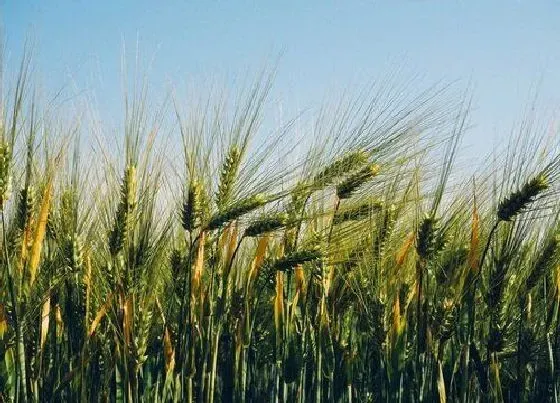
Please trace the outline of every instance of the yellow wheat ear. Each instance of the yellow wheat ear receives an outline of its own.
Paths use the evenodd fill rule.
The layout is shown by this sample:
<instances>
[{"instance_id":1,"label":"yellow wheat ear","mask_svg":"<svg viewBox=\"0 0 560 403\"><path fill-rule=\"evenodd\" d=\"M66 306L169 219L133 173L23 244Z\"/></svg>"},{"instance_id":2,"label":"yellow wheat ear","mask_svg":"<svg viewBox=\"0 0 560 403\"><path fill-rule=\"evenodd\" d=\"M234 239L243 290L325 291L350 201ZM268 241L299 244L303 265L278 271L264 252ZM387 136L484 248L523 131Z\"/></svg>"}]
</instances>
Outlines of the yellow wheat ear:
<instances>
[{"instance_id":1,"label":"yellow wheat ear","mask_svg":"<svg viewBox=\"0 0 560 403\"><path fill-rule=\"evenodd\" d=\"M304 272L302 265L297 265L294 270L294 276L296 287L296 292L303 295L305 294L305 286L306 288Z\"/></svg>"},{"instance_id":2,"label":"yellow wheat ear","mask_svg":"<svg viewBox=\"0 0 560 403\"><path fill-rule=\"evenodd\" d=\"M396 262L397 266L401 266L403 264L414 241L414 232L410 232L405 240L403 244L399 249L396 255Z\"/></svg>"},{"instance_id":3,"label":"yellow wheat ear","mask_svg":"<svg viewBox=\"0 0 560 403\"><path fill-rule=\"evenodd\" d=\"M473 208L471 228L471 236L469 253L468 260L470 269L472 270L475 275L478 271L479 257L479 251L480 221L479 214L477 208L476 199L475 199Z\"/></svg>"},{"instance_id":4,"label":"yellow wheat ear","mask_svg":"<svg viewBox=\"0 0 560 403\"><path fill-rule=\"evenodd\" d=\"M175 356L170 334L168 330L167 325L165 328L163 340L164 349L164 353L166 373L170 373L174 369L175 365Z\"/></svg>"},{"instance_id":5,"label":"yellow wheat ear","mask_svg":"<svg viewBox=\"0 0 560 403\"><path fill-rule=\"evenodd\" d=\"M6 312L4 305L0 304L0 339L2 339L4 335L8 328L8 320Z\"/></svg>"},{"instance_id":6,"label":"yellow wheat ear","mask_svg":"<svg viewBox=\"0 0 560 403\"><path fill-rule=\"evenodd\" d=\"M107 300L104 305L101 306L89 328L89 336L91 337L94 333L97 327L103 318L106 314L112 302L113 296L112 294L108 296Z\"/></svg>"},{"instance_id":7,"label":"yellow wheat ear","mask_svg":"<svg viewBox=\"0 0 560 403\"><path fill-rule=\"evenodd\" d=\"M30 284L32 285L36 277L38 267L40 262L40 258L42 250L43 241L45 237L47 223L51 202L53 186L53 177L50 176L44 191L36 227L29 260L30 278Z\"/></svg>"},{"instance_id":8,"label":"yellow wheat ear","mask_svg":"<svg viewBox=\"0 0 560 403\"><path fill-rule=\"evenodd\" d=\"M41 352L43 349L44 345L46 341L49 328L50 310L50 302L51 304L50 297L43 303L41 318L40 342Z\"/></svg>"},{"instance_id":9,"label":"yellow wheat ear","mask_svg":"<svg viewBox=\"0 0 560 403\"><path fill-rule=\"evenodd\" d=\"M195 298L200 289L201 279L204 261L204 246L206 238L206 234L203 230L200 235L198 242L197 253L193 272L191 290L191 296ZM202 292L201 297L202 299Z\"/></svg>"},{"instance_id":10,"label":"yellow wheat ear","mask_svg":"<svg viewBox=\"0 0 560 403\"><path fill-rule=\"evenodd\" d=\"M259 268L263 264L266 252L267 247L270 239L270 235L265 235L260 238L257 245L257 248L254 259L252 260L248 280L248 284L249 290L252 285L257 277Z\"/></svg>"},{"instance_id":11,"label":"yellow wheat ear","mask_svg":"<svg viewBox=\"0 0 560 403\"><path fill-rule=\"evenodd\" d=\"M232 227L229 236L227 247L226 257L225 262L226 265L231 265L231 261L238 241L238 231L239 233L238 226L234 223L233 222ZM226 275L228 274L227 272Z\"/></svg>"},{"instance_id":12,"label":"yellow wheat ear","mask_svg":"<svg viewBox=\"0 0 560 403\"><path fill-rule=\"evenodd\" d=\"M400 300L398 296L394 300L392 311L392 324L389 337L390 344L393 349L397 339L402 332L403 325L401 319L401 313Z\"/></svg>"}]
</instances>

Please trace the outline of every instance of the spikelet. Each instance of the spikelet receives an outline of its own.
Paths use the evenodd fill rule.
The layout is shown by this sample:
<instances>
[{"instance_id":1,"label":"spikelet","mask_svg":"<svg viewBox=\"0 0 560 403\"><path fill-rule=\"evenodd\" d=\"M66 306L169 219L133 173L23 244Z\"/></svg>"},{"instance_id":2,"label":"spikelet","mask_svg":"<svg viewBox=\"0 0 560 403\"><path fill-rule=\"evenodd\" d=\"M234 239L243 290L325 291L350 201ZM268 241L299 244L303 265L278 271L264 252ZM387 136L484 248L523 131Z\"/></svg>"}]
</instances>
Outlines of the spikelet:
<instances>
[{"instance_id":1,"label":"spikelet","mask_svg":"<svg viewBox=\"0 0 560 403\"><path fill-rule=\"evenodd\" d=\"M369 154L363 150L355 150L357 151L352 151L337 159L331 164L326 167L312 179L316 187L323 186L327 186L333 182L338 177L342 176L360 168L362 166L368 162Z\"/></svg>"},{"instance_id":2,"label":"spikelet","mask_svg":"<svg viewBox=\"0 0 560 403\"><path fill-rule=\"evenodd\" d=\"M291 202L288 209L290 215L290 219L294 221L299 217L299 215L305 206L306 201L309 194L307 190L306 185L304 182L301 181L296 184L291 192Z\"/></svg>"},{"instance_id":3,"label":"spikelet","mask_svg":"<svg viewBox=\"0 0 560 403\"><path fill-rule=\"evenodd\" d=\"M16 218L16 224L19 231L24 231L26 225L31 219L33 211L35 205L34 190L33 186L29 186L23 188L20 192L18 200Z\"/></svg>"},{"instance_id":4,"label":"spikelet","mask_svg":"<svg viewBox=\"0 0 560 403\"><path fill-rule=\"evenodd\" d=\"M469 253L470 251L465 247L459 247L445 254L439 267L436 273L436 279L439 284L449 284L453 278L454 279L457 274L457 269L461 267L468 261Z\"/></svg>"},{"instance_id":5,"label":"spikelet","mask_svg":"<svg viewBox=\"0 0 560 403\"><path fill-rule=\"evenodd\" d=\"M54 218L52 212L50 212L47 218L46 231L46 238L49 239L53 240L57 239L57 226L55 222L55 216Z\"/></svg>"},{"instance_id":6,"label":"spikelet","mask_svg":"<svg viewBox=\"0 0 560 403\"><path fill-rule=\"evenodd\" d=\"M560 237L557 235L549 237L545 245L533 267L526 281L526 290L529 291L536 286L540 279L548 272L553 269L558 257L558 252L560 241Z\"/></svg>"},{"instance_id":7,"label":"spikelet","mask_svg":"<svg viewBox=\"0 0 560 403\"><path fill-rule=\"evenodd\" d=\"M19 231L22 231L21 236L21 247L18 268L21 273L25 265L29 248L32 246L33 234L32 232L33 228L33 211L35 204L33 187L30 186L21 190L18 203L17 212L16 225Z\"/></svg>"},{"instance_id":8,"label":"spikelet","mask_svg":"<svg viewBox=\"0 0 560 403\"><path fill-rule=\"evenodd\" d=\"M65 230L73 228L73 221L75 209L76 201L76 196L74 192L68 189L67 189L62 193L61 200L61 211L60 215L62 226Z\"/></svg>"},{"instance_id":9,"label":"spikelet","mask_svg":"<svg viewBox=\"0 0 560 403\"><path fill-rule=\"evenodd\" d=\"M125 178L122 191L125 198L124 200L126 204L127 211L130 212L134 210L136 203L136 169L134 165L128 165L125 171Z\"/></svg>"},{"instance_id":10,"label":"spikelet","mask_svg":"<svg viewBox=\"0 0 560 403\"><path fill-rule=\"evenodd\" d=\"M249 226L245 231L245 236L250 237L255 237L260 235L266 233L272 232L281 228L287 225L288 221L288 214L284 213L279 213L256 221Z\"/></svg>"},{"instance_id":11,"label":"spikelet","mask_svg":"<svg viewBox=\"0 0 560 403\"><path fill-rule=\"evenodd\" d=\"M321 258L322 254L319 249L309 249L288 253L288 254L278 258L271 258L264 260L258 269L258 275L255 279L258 287L267 287L273 285L276 272L281 271L289 271L307 262L310 262ZM319 271L316 269L317 275L319 275Z\"/></svg>"},{"instance_id":12,"label":"spikelet","mask_svg":"<svg viewBox=\"0 0 560 403\"><path fill-rule=\"evenodd\" d=\"M398 211L396 205L392 203L385 208L383 219L382 223L374 238L373 243L373 250L376 254L375 259L380 262L385 255L387 241L390 235L394 228L397 219L397 215Z\"/></svg>"},{"instance_id":13,"label":"spikelet","mask_svg":"<svg viewBox=\"0 0 560 403\"><path fill-rule=\"evenodd\" d=\"M277 270L281 271L285 271L290 270L297 266L304 264L302 263L313 261L321 258L322 254L320 250L316 249L297 251L277 259L273 262L272 267Z\"/></svg>"},{"instance_id":14,"label":"spikelet","mask_svg":"<svg viewBox=\"0 0 560 403\"><path fill-rule=\"evenodd\" d=\"M189 185L188 194L187 200L184 202L181 216L183 229L190 232L196 227L196 222L199 217L201 213L202 205L202 187L200 183L194 178Z\"/></svg>"},{"instance_id":15,"label":"spikelet","mask_svg":"<svg viewBox=\"0 0 560 403\"><path fill-rule=\"evenodd\" d=\"M442 302L437 305L431 323L432 321L433 335L442 342L446 341L452 336L455 326L455 306L452 299L444 298Z\"/></svg>"},{"instance_id":16,"label":"spikelet","mask_svg":"<svg viewBox=\"0 0 560 403\"><path fill-rule=\"evenodd\" d=\"M109 236L109 248L112 256L114 256L123 249L131 231L132 230L133 214L136 204L136 170L134 165L127 165L122 182L121 189L120 199L115 218L114 227Z\"/></svg>"},{"instance_id":17,"label":"spikelet","mask_svg":"<svg viewBox=\"0 0 560 403\"><path fill-rule=\"evenodd\" d=\"M356 173L351 175L345 180L337 186L336 192L339 199L346 199L352 196L352 193L356 191L358 188L378 174L380 167L376 164L370 164Z\"/></svg>"},{"instance_id":18,"label":"spikelet","mask_svg":"<svg viewBox=\"0 0 560 403\"><path fill-rule=\"evenodd\" d=\"M200 197L200 211L199 218L201 223L206 222L210 219L212 214L211 209L212 202L211 197L208 192L206 188L201 184L200 191L201 192Z\"/></svg>"},{"instance_id":19,"label":"spikelet","mask_svg":"<svg viewBox=\"0 0 560 403\"><path fill-rule=\"evenodd\" d=\"M65 189L61 196L61 209L65 212L69 212L73 210L76 200L74 192L70 189Z\"/></svg>"},{"instance_id":20,"label":"spikelet","mask_svg":"<svg viewBox=\"0 0 560 403\"><path fill-rule=\"evenodd\" d=\"M90 305L92 282L92 267L90 253L86 250L85 261L85 271L83 277L83 283L85 307L84 321L86 324L89 323L90 309Z\"/></svg>"},{"instance_id":21,"label":"spikelet","mask_svg":"<svg viewBox=\"0 0 560 403\"><path fill-rule=\"evenodd\" d=\"M12 180L11 173L11 164L12 156L11 149L8 143L1 139L0 140L0 208L2 208L9 197L11 190L11 184Z\"/></svg>"},{"instance_id":22,"label":"spikelet","mask_svg":"<svg viewBox=\"0 0 560 403\"><path fill-rule=\"evenodd\" d=\"M177 279L181 274L184 262L183 261L182 251L176 248L172 248L174 249L171 251L170 260L170 265L173 278Z\"/></svg>"},{"instance_id":23,"label":"spikelet","mask_svg":"<svg viewBox=\"0 0 560 403\"><path fill-rule=\"evenodd\" d=\"M133 333L133 345L134 347L133 354L136 365L140 367L145 363L148 357L146 353L148 346L148 341L153 313L154 311L151 306L147 306L145 302L140 310L135 314L131 315L131 325ZM129 298L131 309L133 309L133 302L131 298Z\"/></svg>"},{"instance_id":24,"label":"spikelet","mask_svg":"<svg viewBox=\"0 0 560 403\"><path fill-rule=\"evenodd\" d=\"M241 160L241 150L236 145L232 145L229 150L222 165L220 173L220 179L216 196L216 203L218 210L222 210L230 203Z\"/></svg>"},{"instance_id":25,"label":"spikelet","mask_svg":"<svg viewBox=\"0 0 560 403\"><path fill-rule=\"evenodd\" d=\"M539 194L549 188L548 179L544 174L540 174L525 183L521 189L512 193L499 203L497 215L500 221L510 221L514 216L527 209L528 205L536 199Z\"/></svg>"},{"instance_id":26,"label":"spikelet","mask_svg":"<svg viewBox=\"0 0 560 403\"><path fill-rule=\"evenodd\" d=\"M382 204L378 202L366 202L359 205L349 209L339 211L333 218L333 225L337 225L349 221L357 221L362 220L369 217L371 212L382 208Z\"/></svg>"},{"instance_id":27,"label":"spikelet","mask_svg":"<svg viewBox=\"0 0 560 403\"><path fill-rule=\"evenodd\" d=\"M74 233L71 238L71 255L70 266L75 273L81 270L83 263L83 244L81 236L78 233Z\"/></svg>"},{"instance_id":28,"label":"spikelet","mask_svg":"<svg viewBox=\"0 0 560 403\"><path fill-rule=\"evenodd\" d=\"M494 352L501 351L504 346L504 339L505 335L503 331L502 314L503 294L507 272L509 268L509 260L501 256L496 259L489 276L487 302L488 310L488 314L490 318L491 327L488 338L488 347L489 351Z\"/></svg>"},{"instance_id":29,"label":"spikelet","mask_svg":"<svg viewBox=\"0 0 560 403\"><path fill-rule=\"evenodd\" d=\"M245 214L249 213L259 207L263 206L267 202L267 198L263 194L258 194L240 201L231 206L227 210L218 213L213 216L207 226L207 230L214 230L229 222L234 220Z\"/></svg>"},{"instance_id":30,"label":"spikelet","mask_svg":"<svg viewBox=\"0 0 560 403\"><path fill-rule=\"evenodd\" d=\"M434 250L436 239L436 234L437 220L433 217L429 215L425 215L418 229L417 238L417 243L416 247L418 255L423 259L427 259L431 255Z\"/></svg>"}]
</instances>

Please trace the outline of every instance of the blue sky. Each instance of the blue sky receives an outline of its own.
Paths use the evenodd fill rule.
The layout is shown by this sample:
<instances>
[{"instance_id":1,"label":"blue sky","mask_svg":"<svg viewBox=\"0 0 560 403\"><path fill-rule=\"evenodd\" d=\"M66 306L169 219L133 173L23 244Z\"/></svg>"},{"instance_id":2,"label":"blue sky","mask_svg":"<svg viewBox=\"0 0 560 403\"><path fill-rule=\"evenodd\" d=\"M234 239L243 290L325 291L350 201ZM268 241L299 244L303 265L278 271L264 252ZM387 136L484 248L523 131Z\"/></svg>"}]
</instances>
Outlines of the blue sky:
<instances>
[{"instance_id":1,"label":"blue sky","mask_svg":"<svg viewBox=\"0 0 560 403\"><path fill-rule=\"evenodd\" d=\"M51 0L0 0L0 17L6 37L8 54L16 60L26 38L32 38L35 45L35 66L44 87L51 92L73 81L82 90L95 92L103 113L114 113L121 101L120 68L123 40L129 49L134 49L138 37L143 60L154 59L149 74L153 92L164 92L168 82L180 83L184 80L203 80L214 75L224 76L258 69L281 53L274 95L295 109L316 105L329 96L330 89L367 83L397 65L420 74L425 82L462 80L465 84L472 79L474 90L473 127L465 141L473 155L490 150L496 138L507 134L529 101L530 89L539 83L539 107L552 115L560 104L560 1L478 1L430 1L426 0L394 1L312 1L251 2L247 1Z\"/></svg>"}]
</instances>

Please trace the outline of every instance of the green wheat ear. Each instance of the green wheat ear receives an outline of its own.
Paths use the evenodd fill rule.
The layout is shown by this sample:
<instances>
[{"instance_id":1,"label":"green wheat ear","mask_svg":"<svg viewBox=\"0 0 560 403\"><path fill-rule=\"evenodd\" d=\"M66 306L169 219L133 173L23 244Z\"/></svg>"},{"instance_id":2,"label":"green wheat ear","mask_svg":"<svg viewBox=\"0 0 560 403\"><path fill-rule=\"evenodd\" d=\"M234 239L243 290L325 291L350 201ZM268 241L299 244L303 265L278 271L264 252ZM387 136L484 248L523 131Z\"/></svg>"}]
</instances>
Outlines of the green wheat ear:
<instances>
[{"instance_id":1,"label":"green wheat ear","mask_svg":"<svg viewBox=\"0 0 560 403\"><path fill-rule=\"evenodd\" d=\"M62 248L63 248L65 258L69 268L70 268L73 273L77 273L83 266L83 242L80 236L75 231L71 234L67 234L64 239Z\"/></svg>"},{"instance_id":2,"label":"green wheat ear","mask_svg":"<svg viewBox=\"0 0 560 403\"><path fill-rule=\"evenodd\" d=\"M226 210L222 212L219 212L213 216L207 226L207 230L214 230L229 222L234 220L245 214L246 214L267 203L268 199L262 194L258 194L240 201L234 204Z\"/></svg>"},{"instance_id":3,"label":"green wheat ear","mask_svg":"<svg viewBox=\"0 0 560 403\"><path fill-rule=\"evenodd\" d=\"M12 156L10 147L8 143L2 140L0 143L0 207L2 207L9 197L11 189L11 158Z\"/></svg>"},{"instance_id":4,"label":"green wheat ear","mask_svg":"<svg viewBox=\"0 0 560 403\"><path fill-rule=\"evenodd\" d=\"M356 173L352 175L342 182L336 189L339 199L346 199L351 197L352 195L358 188L371 179L379 172L379 165L375 164L370 164Z\"/></svg>"},{"instance_id":5,"label":"green wheat ear","mask_svg":"<svg viewBox=\"0 0 560 403\"><path fill-rule=\"evenodd\" d=\"M202 187L200 183L195 179L193 179L190 184L188 189L187 200L183 204L181 215L181 219L182 225L185 230L190 232L196 227L197 221L201 213L202 207Z\"/></svg>"},{"instance_id":6,"label":"green wheat ear","mask_svg":"<svg viewBox=\"0 0 560 403\"><path fill-rule=\"evenodd\" d=\"M116 214L114 227L109 236L109 247L110 251L113 256L123 249L126 240L132 228L133 223L133 219L132 215L136 205L136 169L134 165L127 165L122 182L121 189L120 199Z\"/></svg>"},{"instance_id":7,"label":"green wheat ear","mask_svg":"<svg viewBox=\"0 0 560 403\"><path fill-rule=\"evenodd\" d=\"M560 235L557 235L550 237L543 249L526 281L526 288L528 292L537 285L539 281L549 270L553 269L558 257L558 251L560 244Z\"/></svg>"},{"instance_id":8,"label":"green wheat ear","mask_svg":"<svg viewBox=\"0 0 560 403\"><path fill-rule=\"evenodd\" d=\"M337 212L333 219L333 225L337 225L349 221L357 221L362 220L369 217L371 212L379 210L383 207L381 203L376 201L372 202L368 201L356 206L349 209L343 210Z\"/></svg>"},{"instance_id":9,"label":"green wheat ear","mask_svg":"<svg viewBox=\"0 0 560 403\"><path fill-rule=\"evenodd\" d=\"M17 208L17 218L16 220L18 230L24 230L25 226L29 221L32 215L35 204L34 188L30 184L30 186L24 188L20 191Z\"/></svg>"},{"instance_id":10,"label":"green wheat ear","mask_svg":"<svg viewBox=\"0 0 560 403\"><path fill-rule=\"evenodd\" d=\"M436 279L438 284L449 284L451 280L455 279L457 274L459 270L467 261L469 253L469 249L465 246L461 246L457 248L452 250L444 256L440 265L436 273Z\"/></svg>"},{"instance_id":11,"label":"green wheat ear","mask_svg":"<svg viewBox=\"0 0 560 403\"><path fill-rule=\"evenodd\" d=\"M547 177L543 174L541 174L525 183L521 189L512 193L499 203L497 215L500 221L510 221L515 216L526 209L530 203L534 201L539 194L548 189L549 186Z\"/></svg>"},{"instance_id":12,"label":"green wheat ear","mask_svg":"<svg viewBox=\"0 0 560 403\"><path fill-rule=\"evenodd\" d=\"M317 185L327 186L333 182L338 177L354 171L368 162L369 154L363 150L358 150L356 151L352 151L337 159L331 164L327 166L318 174L314 177L312 182Z\"/></svg>"},{"instance_id":13,"label":"green wheat ear","mask_svg":"<svg viewBox=\"0 0 560 403\"><path fill-rule=\"evenodd\" d=\"M235 145L233 145L229 150L222 165L220 173L220 178L218 188L216 195L216 204L219 210L223 209L230 203L236 178L239 168L242 154L240 148Z\"/></svg>"},{"instance_id":14,"label":"green wheat ear","mask_svg":"<svg viewBox=\"0 0 560 403\"><path fill-rule=\"evenodd\" d=\"M297 266L307 262L316 260L322 257L322 252L318 249L307 250L297 251L290 254L277 259L273 261L272 266L275 270L286 271L292 269Z\"/></svg>"},{"instance_id":15,"label":"green wheat ear","mask_svg":"<svg viewBox=\"0 0 560 403\"><path fill-rule=\"evenodd\" d=\"M250 237L255 237L265 233L271 232L279 229L287 225L289 216L285 213L281 213L268 217L266 217L255 222L248 227L245 231L245 236Z\"/></svg>"},{"instance_id":16,"label":"green wheat ear","mask_svg":"<svg viewBox=\"0 0 560 403\"><path fill-rule=\"evenodd\" d=\"M434 249L436 241L437 220L434 216L426 215L423 219L418 229L417 238L417 252L420 257L426 259L430 256Z\"/></svg>"}]
</instances>

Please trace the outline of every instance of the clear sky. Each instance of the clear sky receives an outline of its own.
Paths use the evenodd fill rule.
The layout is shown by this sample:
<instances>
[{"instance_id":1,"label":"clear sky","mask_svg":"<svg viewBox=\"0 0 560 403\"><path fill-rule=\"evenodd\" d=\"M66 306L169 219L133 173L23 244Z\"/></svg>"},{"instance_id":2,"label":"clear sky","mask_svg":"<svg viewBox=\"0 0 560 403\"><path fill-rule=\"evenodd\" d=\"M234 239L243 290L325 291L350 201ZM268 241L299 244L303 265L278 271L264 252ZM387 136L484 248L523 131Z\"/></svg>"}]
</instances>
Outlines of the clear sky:
<instances>
[{"instance_id":1,"label":"clear sky","mask_svg":"<svg viewBox=\"0 0 560 403\"><path fill-rule=\"evenodd\" d=\"M155 58L149 74L153 91L163 90L168 81L194 80L260 68L281 52L274 96L282 97L284 103L299 107L311 106L322 101L331 88L364 83L381 74L394 65L405 65L407 70L420 73L428 81L472 80L474 87L473 127L466 141L473 154L490 150L497 136L507 134L529 101L530 89L539 83L540 107L553 114L560 103L560 1L519 0L409 1L279 1L95 0L0 0L0 18L4 26L8 52L15 60L26 38L34 38L37 70L46 88L55 89L74 79L79 89L94 91L106 110L114 110L121 100L120 67L123 41L133 49L138 38L144 59Z\"/></svg>"}]
</instances>

